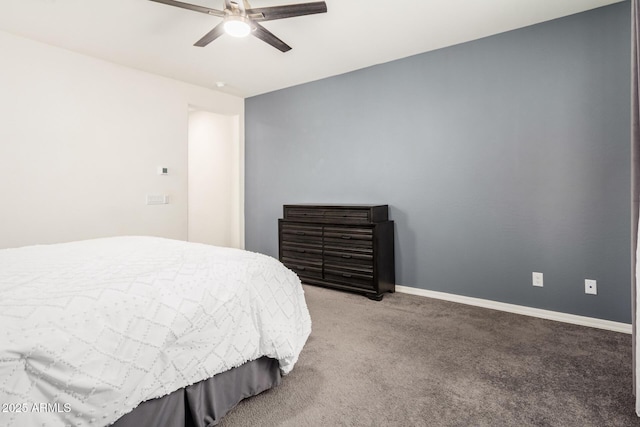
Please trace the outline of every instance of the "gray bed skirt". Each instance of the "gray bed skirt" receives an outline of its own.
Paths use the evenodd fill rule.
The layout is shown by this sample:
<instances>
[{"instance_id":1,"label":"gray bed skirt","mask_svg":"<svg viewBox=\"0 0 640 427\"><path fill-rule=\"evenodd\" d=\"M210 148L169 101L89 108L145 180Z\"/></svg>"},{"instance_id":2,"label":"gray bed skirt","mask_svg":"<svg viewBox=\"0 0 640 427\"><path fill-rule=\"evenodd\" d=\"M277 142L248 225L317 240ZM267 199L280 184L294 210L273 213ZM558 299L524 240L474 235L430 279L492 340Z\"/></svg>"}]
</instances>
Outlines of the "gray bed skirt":
<instances>
[{"instance_id":1,"label":"gray bed skirt","mask_svg":"<svg viewBox=\"0 0 640 427\"><path fill-rule=\"evenodd\" d=\"M279 385L281 377L278 361L267 357L248 362L238 367L218 374L211 378L178 390L164 397L143 402L131 412L123 416L112 425L115 427L207 427L217 425L223 416L245 398L256 395L270 388Z\"/></svg>"}]
</instances>

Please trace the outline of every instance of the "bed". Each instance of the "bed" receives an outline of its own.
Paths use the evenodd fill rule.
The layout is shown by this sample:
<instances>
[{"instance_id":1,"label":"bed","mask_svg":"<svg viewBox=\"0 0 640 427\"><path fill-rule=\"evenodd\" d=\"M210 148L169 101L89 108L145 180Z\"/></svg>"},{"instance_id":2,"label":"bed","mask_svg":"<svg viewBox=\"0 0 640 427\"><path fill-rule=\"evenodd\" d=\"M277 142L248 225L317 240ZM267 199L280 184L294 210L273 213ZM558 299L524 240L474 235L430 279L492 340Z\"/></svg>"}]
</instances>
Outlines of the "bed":
<instances>
[{"instance_id":1,"label":"bed","mask_svg":"<svg viewBox=\"0 0 640 427\"><path fill-rule=\"evenodd\" d=\"M49 426L213 426L241 399L261 392L279 383L281 377L292 370L311 331L311 322L300 282L296 275L273 258L252 252L159 238L128 236L0 250L0 426Z\"/></svg>"}]
</instances>

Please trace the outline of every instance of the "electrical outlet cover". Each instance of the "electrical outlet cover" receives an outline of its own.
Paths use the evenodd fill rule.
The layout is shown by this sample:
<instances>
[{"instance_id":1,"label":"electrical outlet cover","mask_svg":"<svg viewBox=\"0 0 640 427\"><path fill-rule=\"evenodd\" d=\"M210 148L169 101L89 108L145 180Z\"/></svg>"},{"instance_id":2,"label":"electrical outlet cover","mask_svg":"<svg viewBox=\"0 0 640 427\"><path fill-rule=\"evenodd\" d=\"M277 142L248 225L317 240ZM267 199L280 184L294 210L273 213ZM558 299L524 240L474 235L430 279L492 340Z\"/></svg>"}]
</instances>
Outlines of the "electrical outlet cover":
<instances>
[{"instance_id":1,"label":"electrical outlet cover","mask_svg":"<svg viewBox=\"0 0 640 427\"><path fill-rule=\"evenodd\" d=\"M585 293L588 294L597 295L597 284L596 280L589 279L585 279Z\"/></svg>"},{"instance_id":2,"label":"electrical outlet cover","mask_svg":"<svg viewBox=\"0 0 640 427\"><path fill-rule=\"evenodd\" d=\"M543 273L539 272L533 272L532 275L532 285L538 287L543 287Z\"/></svg>"}]
</instances>

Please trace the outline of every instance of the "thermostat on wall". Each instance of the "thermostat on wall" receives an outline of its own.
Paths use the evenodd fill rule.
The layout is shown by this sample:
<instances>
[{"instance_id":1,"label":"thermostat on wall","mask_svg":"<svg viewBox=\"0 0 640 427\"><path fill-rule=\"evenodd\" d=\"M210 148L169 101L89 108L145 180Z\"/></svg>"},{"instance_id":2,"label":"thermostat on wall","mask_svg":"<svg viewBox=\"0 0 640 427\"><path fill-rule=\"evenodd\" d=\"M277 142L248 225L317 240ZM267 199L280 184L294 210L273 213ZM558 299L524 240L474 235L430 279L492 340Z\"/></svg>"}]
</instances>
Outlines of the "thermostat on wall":
<instances>
[{"instance_id":1,"label":"thermostat on wall","mask_svg":"<svg viewBox=\"0 0 640 427\"><path fill-rule=\"evenodd\" d=\"M166 167L158 167L158 169L157 170L159 175L168 175L168 168Z\"/></svg>"}]
</instances>

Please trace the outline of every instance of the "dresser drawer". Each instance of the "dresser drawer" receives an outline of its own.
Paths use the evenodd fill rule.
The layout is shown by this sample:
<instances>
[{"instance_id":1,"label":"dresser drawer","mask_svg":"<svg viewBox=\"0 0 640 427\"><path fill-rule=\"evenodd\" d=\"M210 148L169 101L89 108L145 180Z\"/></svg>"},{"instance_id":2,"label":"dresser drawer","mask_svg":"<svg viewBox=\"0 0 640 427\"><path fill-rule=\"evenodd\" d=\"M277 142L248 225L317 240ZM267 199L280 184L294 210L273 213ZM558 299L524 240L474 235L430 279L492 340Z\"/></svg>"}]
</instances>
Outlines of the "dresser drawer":
<instances>
[{"instance_id":1,"label":"dresser drawer","mask_svg":"<svg viewBox=\"0 0 640 427\"><path fill-rule=\"evenodd\" d=\"M334 282L343 285L366 289L375 289L372 272L355 269L346 269L341 266L325 265L324 272L324 279L330 282Z\"/></svg>"},{"instance_id":2,"label":"dresser drawer","mask_svg":"<svg viewBox=\"0 0 640 427\"><path fill-rule=\"evenodd\" d=\"M282 238L282 242L291 242L310 243L317 242L321 245L322 244L323 226L317 226L294 224L282 224L281 228Z\"/></svg>"},{"instance_id":3,"label":"dresser drawer","mask_svg":"<svg viewBox=\"0 0 640 427\"><path fill-rule=\"evenodd\" d=\"M325 237L335 238L343 240L372 240L373 234L373 229L369 228L341 227L324 227L324 233Z\"/></svg>"},{"instance_id":4,"label":"dresser drawer","mask_svg":"<svg viewBox=\"0 0 640 427\"><path fill-rule=\"evenodd\" d=\"M355 251L362 250L372 250L373 246L373 240L366 240L337 238L325 237L324 240L324 245L325 249L332 248L339 248L351 250Z\"/></svg>"},{"instance_id":5,"label":"dresser drawer","mask_svg":"<svg viewBox=\"0 0 640 427\"><path fill-rule=\"evenodd\" d=\"M370 212L369 210L347 209L328 209L324 211L324 216L328 222L336 223L337 222L346 222L367 223L371 221Z\"/></svg>"},{"instance_id":6,"label":"dresser drawer","mask_svg":"<svg viewBox=\"0 0 640 427\"><path fill-rule=\"evenodd\" d=\"M283 257L297 259L311 259L319 261L322 261L322 256L323 252L321 242L313 243L305 243L297 242L283 241L281 245L281 253Z\"/></svg>"},{"instance_id":7,"label":"dresser drawer","mask_svg":"<svg viewBox=\"0 0 640 427\"><path fill-rule=\"evenodd\" d=\"M373 230L369 228L359 228L325 227L324 232L324 242L325 248L330 247L360 250L369 249L373 249Z\"/></svg>"},{"instance_id":8,"label":"dresser drawer","mask_svg":"<svg viewBox=\"0 0 640 427\"><path fill-rule=\"evenodd\" d=\"M343 250L345 248L337 248L333 249L329 247L326 247L323 253L324 259L329 264L347 265L366 266L373 266L373 251L365 249L364 251Z\"/></svg>"},{"instance_id":9,"label":"dresser drawer","mask_svg":"<svg viewBox=\"0 0 640 427\"><path fill-rule=\"evenodd\" d=\"M304 260L292 258L282 257L281 262L288 268L295 272L298 276L303 277L310 277L315 278L322 279L323 275L322 262L320 261L315 262L310 260Z\"/></svg>"},{"instance_id":10,"label":"dresser drawer","mask_svg":"<svg viewBox=\"0 0 640 427\"><path fill-rule=\"evenodd\" d=\"M317 221L321 220L324 215L324 210L315 208L295 207L284 206L284 218L289 220L304 221Z\"/></svg>"},{"instance_id":11,"label":"dresser drawer","mask_svg":"<svg viewBox=\"0 0 640 427\"><path fill-rule=\"evenodd\" d=\"M372 221L370 209L346 208L337 208L325 207L323 208L315 207L284 206L284 218L291 220L312 222L335 223L368 223Z\"/></svg>"}]
</instances>

